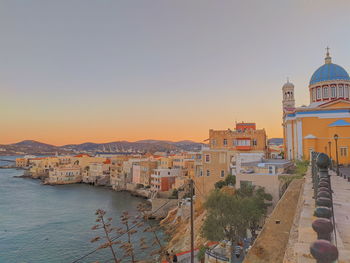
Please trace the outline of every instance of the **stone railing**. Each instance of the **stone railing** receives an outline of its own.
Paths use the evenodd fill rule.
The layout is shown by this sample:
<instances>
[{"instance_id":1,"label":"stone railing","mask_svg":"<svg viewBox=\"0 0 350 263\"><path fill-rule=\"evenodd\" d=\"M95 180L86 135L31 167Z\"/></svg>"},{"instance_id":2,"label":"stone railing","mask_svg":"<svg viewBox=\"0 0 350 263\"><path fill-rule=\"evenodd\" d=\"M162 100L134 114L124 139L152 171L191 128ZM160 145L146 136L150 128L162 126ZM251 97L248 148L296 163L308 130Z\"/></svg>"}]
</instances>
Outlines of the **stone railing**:
<instances>
[{"instance_id":1,"label":"stone railing","mask_svg":"<svg viewBox=\"0 0 350 263\"><path fill-rule=\"evenodd\" d=\"M338 259L339 253L337 247L337 239L336 234L334 214L331 182L329 173L330 163L331 163L329 158L326 154L322 153L313 152L311 162L313 188L314 190L314 197L316 206L314 214L319 219L313 220L312 227L317 234L317 241L313 242L310 247L310 254L316 259L317 263L331 263Z\"/></svg>"}]
</instances>

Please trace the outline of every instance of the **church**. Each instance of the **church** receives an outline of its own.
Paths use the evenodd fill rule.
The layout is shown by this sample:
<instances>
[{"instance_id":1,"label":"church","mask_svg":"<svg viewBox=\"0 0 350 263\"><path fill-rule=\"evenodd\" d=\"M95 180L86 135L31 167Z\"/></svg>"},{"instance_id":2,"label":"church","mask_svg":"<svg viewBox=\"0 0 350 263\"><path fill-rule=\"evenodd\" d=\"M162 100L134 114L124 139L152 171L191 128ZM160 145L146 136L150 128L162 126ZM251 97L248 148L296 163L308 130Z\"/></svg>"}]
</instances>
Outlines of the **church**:
<instances>
[{"instance_id":1,"label":"church","mask_svg":"<svg viewBox=\"0 0 350 263\"><path fill-rule=\"evenodd\" d=\"M309 159L311 151L323 152L327 154L335 161L338 153L339 163L345 165L350 164L349 150L350 144L350 102L349 98L350 78L346 70L342 67L333 63L327 47L325 63L314 72L310 80L309 85L310 104L307 106L295 107L294 90L294 85L288 81L282 86L283 98L283 125L285 158L290 160L301 159Z\"/></svg>"}]
</instances>

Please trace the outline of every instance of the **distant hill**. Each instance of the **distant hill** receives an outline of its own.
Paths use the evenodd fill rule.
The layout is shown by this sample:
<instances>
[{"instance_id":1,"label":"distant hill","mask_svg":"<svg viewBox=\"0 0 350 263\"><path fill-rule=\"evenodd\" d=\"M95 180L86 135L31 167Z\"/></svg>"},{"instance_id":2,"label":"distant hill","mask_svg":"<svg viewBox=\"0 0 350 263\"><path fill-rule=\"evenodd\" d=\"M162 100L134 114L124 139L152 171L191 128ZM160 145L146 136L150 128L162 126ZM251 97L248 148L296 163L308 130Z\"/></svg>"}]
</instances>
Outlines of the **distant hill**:
<instances>
[{"instance_id":1,"label":"distant hill","mask_svg":"<svg viewBox=\"0 0 350 263\"><path fill-rule=\"evenodd\" d=\"M123 152L127 151L132 152L145 152L168 151L178 151L182 150L189 151L200 151L202 144L191 141L186 141L176 142L157 140L141 140L136 142L120 141L99 144L91 143L86 143L74 145L69 145L61 146L62 149L80 151L96 151Z\"/></svg>"},{"instance_id":2,"label":"distant hill","mask_svg":"<svg viewBox=\"0 0 350 263\"><path fill-rule=\"evenodd\" d=\"M47 144L32 140L27 140L16 143L5 145L0 145L0 148L2 148L1 155L10 155L25 154L46 155L50 155L54 154L59 150L58 147L53 145ZM62 152L60 153L64 153L66 152Z\"/></svg>"},{"instance_id":3,"label":"distant hill","mask_svg":"<svg viewBox=\"0 0 350 263\"><path fill-rule=\"evenodd\" d=\"M182 141L176 142L157 140L143 140L134 142L120 141L105 143L94 143L90 142L79 144L73 144L61 146L56 146L31 140L27 140L17 143L5 145L0 145L1 150L0 154L3 155L29 154L42 155L51 155L56 153L65 154L83 152L95 153L96 152L137 152L141 153L146 152L155 152L159 151L166 152L175 152L183 150L188 151L199 151L203 144L191 141Z\"/></svg>"},{"instance_id":4,"label":"distant hill","mask_svg":"<svg viewBox=\"0 0 350 263\"><path fill-rule=\"evenodd\" d=\"M282 145L284 141L283 138L272 138L268 140L268 144L278 145Z\"/></svg>"}]
</instances>

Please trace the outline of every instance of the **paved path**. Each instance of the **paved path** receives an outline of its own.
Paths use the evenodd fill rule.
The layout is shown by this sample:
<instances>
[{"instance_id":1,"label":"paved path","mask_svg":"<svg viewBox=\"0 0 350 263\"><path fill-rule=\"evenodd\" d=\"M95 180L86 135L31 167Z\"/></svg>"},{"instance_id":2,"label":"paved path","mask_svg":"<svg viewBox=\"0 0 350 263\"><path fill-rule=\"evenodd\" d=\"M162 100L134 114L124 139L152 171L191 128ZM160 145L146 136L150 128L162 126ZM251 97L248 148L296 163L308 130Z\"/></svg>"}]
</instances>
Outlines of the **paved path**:
<instances>
[{"instance_id":1,"label":"paved path","mask_svg":"<svg viewBox=\"0 0 350 263\"><path fill-rule=\"evenodd\" d=\"M350 167L342 167L344 168L339 168L340 173L343 175L344 174L348 177L350 177Z\"/></svg>"},{"instance_id":2,"label":"paved path","mask_svg":"<svg viewBox=\"0 0 350 263\"><path fill-rule=\"evenodd\" d=\"M348 252L350 261L350 184L347 180L342 177L336 176L334 172L331 172L332 176L331 175L331 180L333 191L334 213L335 215L336 227L340 236L341 242L343 244L338 244L338 246L342 246ZM349 170L342 172L350 172L350 168L344 168Z\"/></svg>"}]
</instances>

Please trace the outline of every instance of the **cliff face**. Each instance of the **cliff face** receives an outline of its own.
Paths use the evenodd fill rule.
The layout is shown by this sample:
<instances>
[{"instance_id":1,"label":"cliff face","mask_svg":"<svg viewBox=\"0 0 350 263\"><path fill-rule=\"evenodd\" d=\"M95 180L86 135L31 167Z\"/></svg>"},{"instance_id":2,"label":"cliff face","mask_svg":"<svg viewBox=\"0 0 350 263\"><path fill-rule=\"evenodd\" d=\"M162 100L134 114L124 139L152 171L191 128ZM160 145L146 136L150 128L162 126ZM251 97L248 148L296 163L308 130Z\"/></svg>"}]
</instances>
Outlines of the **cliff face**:
<instances>
[{"instance_id":1,"label":"cliff face","mask_svg":"<svg viewBox=\"0 0 350 263\"><path fill-rule=\"evenodd\" d=\"M191 249L190 222L190 211L189 206L184 206L175 208L169 212L167 217L161 221L161 225L165 228L167 233L171 238L168 244L167 249L172 250L177 253L180 252L188 251ZM208 244L210 241L201 236L201 229L205 219L206 213L201 200L196 200L194 210L194 228L195 248L199 248ZM236 192L235 188L230 186L224 186L220 191L230 194L234 195Z\"/></svg>"},{"instance_id":2,"label":"cliff face","mask_svg":"<svg viewBox=\"0 0 350 263\"><path fill-rule=\"evenodd\" d=\"M189 209L185 212L186 208L181 211L181 208L175 208L169 212L167 217L161 221L161 225L166 229L166 231L171 238L167 246L167 250L172 250L176 253L187 251L191 250L191 243L190 228ZM205 217L205 211L200 206L195 209L194 219L194 223L195 231L194 229L195 244L195 248L198 248L207 243L207 240L202 237L200 233L201 228Z\"/></svg>"}]
</instances>

